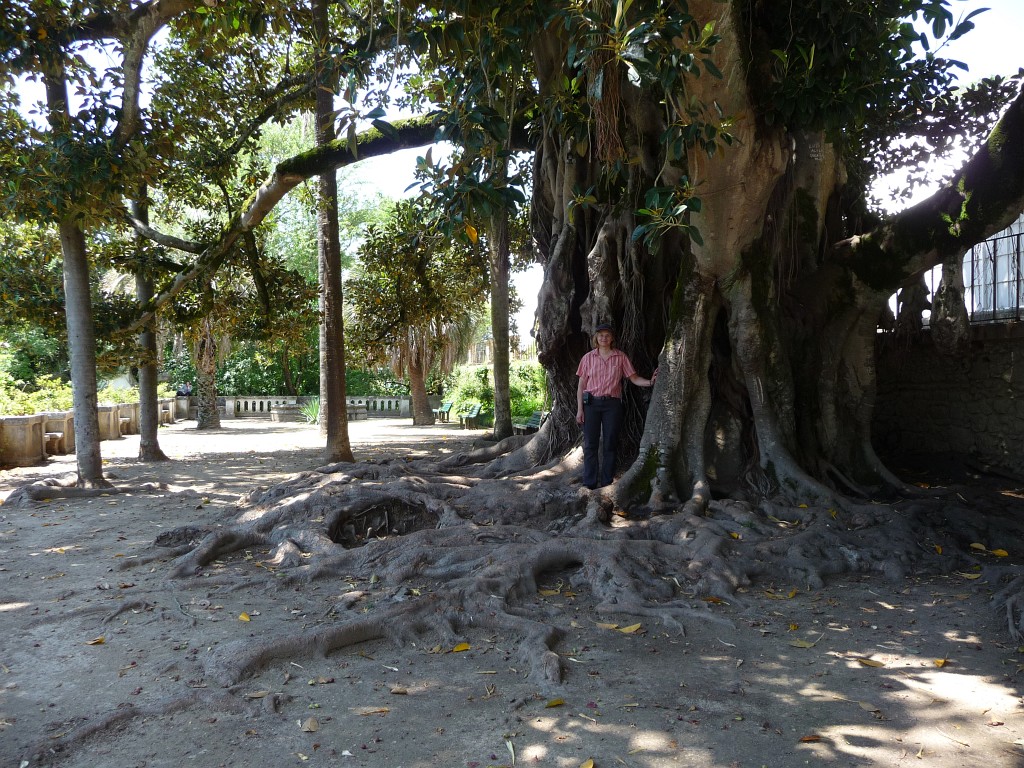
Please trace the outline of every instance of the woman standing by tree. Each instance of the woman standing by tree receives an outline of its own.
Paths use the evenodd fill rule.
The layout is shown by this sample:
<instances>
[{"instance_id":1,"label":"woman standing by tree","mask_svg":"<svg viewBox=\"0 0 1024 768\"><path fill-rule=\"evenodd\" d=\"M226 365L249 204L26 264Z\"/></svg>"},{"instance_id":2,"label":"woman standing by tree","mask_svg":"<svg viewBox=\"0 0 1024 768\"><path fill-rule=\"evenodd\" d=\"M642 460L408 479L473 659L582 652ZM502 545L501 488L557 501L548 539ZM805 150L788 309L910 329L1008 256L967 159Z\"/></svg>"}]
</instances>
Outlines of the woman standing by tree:
<instances>
[{"instance_id":1,"label":"woman standing by tree","mask_svg":"<svg viewBox=\"0 0 1024 768\"><path fill-rule=\"evenodd\" d=\"M652 387L657 376L657 369L649 380L639 376L625 353L615 347L614 330L610 324L597 325L592 341L594 348L582 357L577 372L579 379L577 390L577 422L583 425L584 468L583 483L589 490L608 485L614 480L617 440L623 417L622 381L625 377L637 386Z\"/></svg>"}]
</instances>

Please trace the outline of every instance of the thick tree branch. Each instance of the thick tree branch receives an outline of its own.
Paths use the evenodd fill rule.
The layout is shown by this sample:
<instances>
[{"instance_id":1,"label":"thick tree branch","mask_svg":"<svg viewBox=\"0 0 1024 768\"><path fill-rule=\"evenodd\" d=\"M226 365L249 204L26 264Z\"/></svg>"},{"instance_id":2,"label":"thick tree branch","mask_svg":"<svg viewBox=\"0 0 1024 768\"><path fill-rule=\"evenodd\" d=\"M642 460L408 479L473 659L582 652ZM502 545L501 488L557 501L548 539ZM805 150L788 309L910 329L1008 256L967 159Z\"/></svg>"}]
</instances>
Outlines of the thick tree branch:
<instances>
[{"instance_id":1,"label":"thick tree branch","mask_svg":"<svg viewBox=\"0 0 1024 768\"><path fill-rule=\"evenodd\" d=\"M140 5L127 14L105 13L96 14L77 27L69 30L69 39L79 41L98 41L114 39L120 42L123 48L122 74L123 78L122 109L115 136L118 145L123 147L138 130L141 123L140 101L142 70L149 43L155 33L173 18L199 5L199 0L151 0Z\"/></svg>"},{"instance_id":2,"label":"thick tree branch","mask_svg":"<svg viewBox=\"0 0 1024 768\"><path fill-rule=\"evenodd\" d=\"M138 234L160 245L182 251L197 254L202 253L209 245L176 237L159 231L135 217L128 215L126 220Z\"/></svg>"},{"instance_id":3,"label":"thick tree branch","mask_svg":"<svg viewBox=\"0 0 1024 768\"><path fill-rule=\"evenodd\" d=\"M437 139L436 127L431 118L420 118L395 123L396 136L385 135L373 128L358 138L358 153L354 152L346 140L339 140L281 162L268 179L244 205L223 230L219 239L204 249L191 267L177 276L168 288L149 302L139 316L123 330L134 333L146 325L160 308L171 300L199 275L217 268L227 256L240 236L254 229L289 191L302 182L327 170L346 166L361 160L390 154L398 150L428 145ZM137 231L142 231L132 222Z\"/></svg>"},{"instance_id":4,"label":"thick tree branch","mask_svg":"<svg viewBox=\"0 0 1024 768\"><path fill-rule=\"evenodd\" d=\"M874 289L894 291L907 280L941 263L946 259L964 254L974 245L990 237L1010 225L1024 210L1024 90L1022 90L993 128L984 144L947 185L924 201L892 217L871 233L853 237L837 244L833 250L832 258L851 267L859 279Z\"/></svg>"}]
</instances>

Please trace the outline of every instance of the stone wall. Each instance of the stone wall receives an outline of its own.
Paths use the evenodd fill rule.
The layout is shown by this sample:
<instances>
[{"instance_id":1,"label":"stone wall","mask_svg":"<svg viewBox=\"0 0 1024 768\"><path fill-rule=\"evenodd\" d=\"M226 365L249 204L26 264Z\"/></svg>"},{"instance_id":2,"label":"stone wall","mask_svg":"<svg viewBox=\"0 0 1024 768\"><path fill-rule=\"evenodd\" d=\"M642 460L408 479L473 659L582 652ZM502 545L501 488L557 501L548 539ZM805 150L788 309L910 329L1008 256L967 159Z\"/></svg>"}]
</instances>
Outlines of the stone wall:
<instances>
[{"instance_id":1,"label":"stone wall","mask_svg":"<svg viewBox=\"0 0 1024 768\"><path fill-rule=\"evenodd\" d=\"M971 457L976 462L1024 474L1024 329L1018 323L974 327L969 352L960 359L952 359L938 353L927 331L910 346L895 349L890 336L881 345L878 360L878 392L873 433L875 447L882 455L955 453Z\"/></svg>"}]
</instances>

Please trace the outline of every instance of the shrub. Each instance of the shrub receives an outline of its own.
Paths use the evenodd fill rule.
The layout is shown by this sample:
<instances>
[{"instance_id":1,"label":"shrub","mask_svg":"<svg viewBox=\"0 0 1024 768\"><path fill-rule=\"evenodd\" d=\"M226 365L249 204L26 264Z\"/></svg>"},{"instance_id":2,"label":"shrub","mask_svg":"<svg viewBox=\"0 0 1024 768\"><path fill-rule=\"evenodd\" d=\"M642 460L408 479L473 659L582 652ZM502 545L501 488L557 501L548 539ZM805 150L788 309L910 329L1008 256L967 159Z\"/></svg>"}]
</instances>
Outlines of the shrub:
<instances>
[{"instance_id":1,"label":"shrub","mask_svg":"<svg viewBox=\"0 0 1024 768\"><path fill-rule=\"evenodd\" d=\"M300 411L308 423L316 425L320 424L321 410L321 403L319 397L315 397L310 400L300 405L299 411Z\"/></svg>"},{"instance_id":2,"label":"shrub","mask_svg":"<svg viewBox=\"0 0 1024 768\"><path fill-rule=\"evenodd\" d=\"M526 421L536 410L546 410L548 402L546 378L546 371L537 363L524 363L513 364L510 368L510 392L511 410L513 421Z\"/></svg>"},{"instance_id":3,"label":"shrub","mask_svg":"<svg viewBox=\"0 0 1024 768\"><path fill-rule=\"evenodd\" d=\"M0 373L0 415L28 415L41 412L71 410L73 401L71 385L53 376L41 376L29 385L18 386L8 373Z\"/></svg>"},{"instance_id":4,"label":"shrub","mask_svg":"<svg viewBox=\"0 0 1024 768\"><path fill-rule=\"evenodd\" d=\"M447 390L444 399L454 401L452 412L457 413L468 410L471 405L478 404L482 406L480 420L482 424L493 424L494 404L494 393L489 366L469 366L456 370L453 382ZM510 393L512 420L526 421L535 410L544 410L547 403L546 373L538 363L519 363L510 366Z\"/></svg>"}]
</instances>

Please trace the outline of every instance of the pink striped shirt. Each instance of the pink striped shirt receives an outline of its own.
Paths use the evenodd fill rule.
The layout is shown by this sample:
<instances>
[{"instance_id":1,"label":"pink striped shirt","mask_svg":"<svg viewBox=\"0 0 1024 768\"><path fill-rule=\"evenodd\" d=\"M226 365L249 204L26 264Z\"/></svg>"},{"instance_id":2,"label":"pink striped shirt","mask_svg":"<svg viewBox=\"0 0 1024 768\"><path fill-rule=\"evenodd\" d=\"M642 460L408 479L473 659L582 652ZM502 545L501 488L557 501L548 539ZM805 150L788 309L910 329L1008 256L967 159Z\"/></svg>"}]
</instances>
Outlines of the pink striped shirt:
<instances>
[{"instance_id":1,"label":"pink striped shirt","mask_svg":"<svg viewBox=\"0 0 1024 768\"><path fill-rule=\"evenodd\" d=\"M613 397L622 398L622 379L631 377L637 373L627 355L620 350L613 349L607 359L602 358L598 349L594 349L583 356L578 367L577 374L581 379L584 391L592 393L596 397Z\"/></svg>"}]
</instances>

